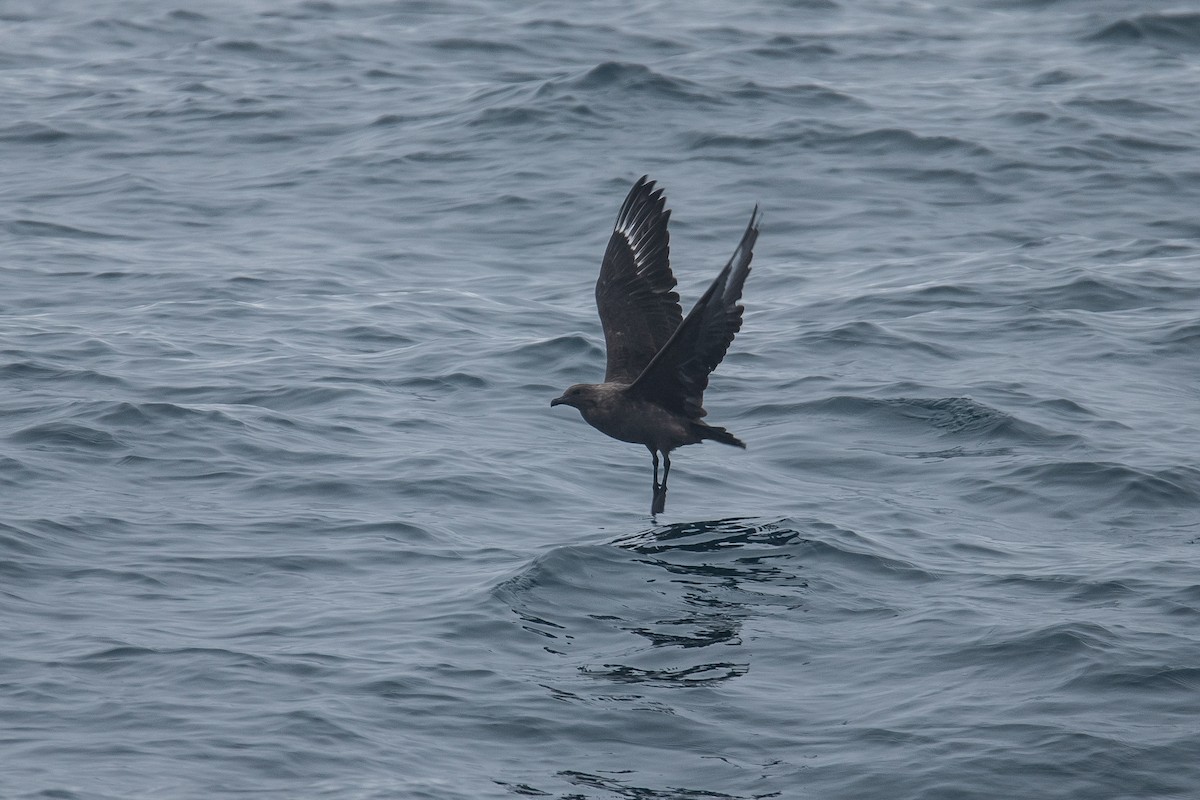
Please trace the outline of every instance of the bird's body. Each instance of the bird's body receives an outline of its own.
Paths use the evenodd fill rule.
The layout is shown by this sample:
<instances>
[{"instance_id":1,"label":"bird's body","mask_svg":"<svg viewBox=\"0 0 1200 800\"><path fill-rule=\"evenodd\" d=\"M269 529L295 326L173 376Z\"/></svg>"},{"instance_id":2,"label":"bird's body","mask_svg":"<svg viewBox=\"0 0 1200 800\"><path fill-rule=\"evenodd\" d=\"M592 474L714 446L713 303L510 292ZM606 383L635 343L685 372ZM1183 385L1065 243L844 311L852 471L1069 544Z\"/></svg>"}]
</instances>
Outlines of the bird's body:
<instances>
[{"instance_id":1,"label":"bird's body","mask_svg":"<svg viewBox=\"0 0 1200 800\"><path fill-rule=\"evenodd\" d=\"M704 423L703 395L711 371L719 364L740 326L743 308L738 303L749 268L757 235L757 207L734 255L685 319L682 314L669 261L668 212L661 192L644 176L632 188L621 209L604 258L595 294L608 348L605 383L573 385L550 405L568 404L579 409L586 422L612 438L646 446L651 452L654 469L653 514L664 510L670 451L682 446L712 440L742 448L746 445L726 430ZM661 485L658 480L659 453L666 463Z\"/></svg>"},{"instance_id":2,"label":"bird's body","mask_svg":"<svg viewBox=\"0 0 1200 800\"><path fill-rule=\"evenodd\" d=\"M579 406L583 418L593 427L611 437L626 442L645 445L652 450L667 452L683 445L698 443L702 438L692 420L667 410L660 405L630 392L628 384L605 383L591 385L593 402Z\"/></svg>"}]
</instances>

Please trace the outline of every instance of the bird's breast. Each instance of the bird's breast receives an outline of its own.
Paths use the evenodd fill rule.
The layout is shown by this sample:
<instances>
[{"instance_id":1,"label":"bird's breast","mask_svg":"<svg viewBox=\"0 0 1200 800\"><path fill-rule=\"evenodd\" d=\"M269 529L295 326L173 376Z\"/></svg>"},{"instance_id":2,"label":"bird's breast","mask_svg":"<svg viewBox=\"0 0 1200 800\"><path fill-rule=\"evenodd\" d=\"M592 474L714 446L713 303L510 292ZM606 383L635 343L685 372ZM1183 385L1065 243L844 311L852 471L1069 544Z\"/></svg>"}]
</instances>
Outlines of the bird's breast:
<instances>
[{"instance_id":1,"label":"bird's breast","mask_svg":"<svg viewBox=\"0 0 1200 800\"><path fill-rule=\"evenodd\" d=\"M699 438L693 432L687 420L652 403L622 396L581 411L587 423L609 436L622 441L644 445L657 450L668 451L683 445L698 442Z\"/></svg>"}]
</instances>

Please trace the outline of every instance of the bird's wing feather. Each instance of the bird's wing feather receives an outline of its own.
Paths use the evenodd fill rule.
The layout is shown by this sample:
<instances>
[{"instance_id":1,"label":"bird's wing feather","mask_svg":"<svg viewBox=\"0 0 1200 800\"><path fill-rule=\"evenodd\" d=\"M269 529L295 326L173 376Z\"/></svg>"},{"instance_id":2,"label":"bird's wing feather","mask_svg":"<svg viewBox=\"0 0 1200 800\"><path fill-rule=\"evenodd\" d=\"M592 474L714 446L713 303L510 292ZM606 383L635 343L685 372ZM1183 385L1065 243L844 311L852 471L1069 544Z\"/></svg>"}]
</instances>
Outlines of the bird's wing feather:
<instances>
[{"instance_id":1,"label":"bird's wing feather","mask_svg":"<svg viewBox=\"0 0 1200 800\"><path fill-rule=\"evenodd\" d=\"M667 342L658 352L630 387L630 392L690 419L699 419L707 414L703 407L703 394L708 384L708 376L722 360L742 323L743 306L738 303L748 274L758 233L759 214L756 206L742 239L729 261Z\"/></svg>"},{"instance_id":2,"label":"bird's wing feather","mask_svg":"<svg viewBox=\"0 0 1200 800\"><path fill-rule=\"evenodd\" d=\"M632 188L621 208L604 257L595 292L597 305L605 336L607 353L606 382L631 383L666 343L680 324L682 317L678 294L673 290L677 282L669 266L668 211L661 191L644 175Z\"/></svg>"}]
</instances>

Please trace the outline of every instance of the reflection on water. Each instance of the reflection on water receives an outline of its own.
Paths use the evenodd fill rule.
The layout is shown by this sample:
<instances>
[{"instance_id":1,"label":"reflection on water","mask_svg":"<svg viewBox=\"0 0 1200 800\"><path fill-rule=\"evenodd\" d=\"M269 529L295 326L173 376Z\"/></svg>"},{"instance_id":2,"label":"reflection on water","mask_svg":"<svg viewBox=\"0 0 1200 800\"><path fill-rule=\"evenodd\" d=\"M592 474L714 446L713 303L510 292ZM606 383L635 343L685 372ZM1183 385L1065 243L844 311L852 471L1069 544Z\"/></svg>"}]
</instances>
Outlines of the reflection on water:
<instances>
[{"instance_id":1,"label":"reflection on water","mask_svg":"<svg viewBox=\"0 0 1200 800\"><path fill-rule=\"evenodd\" d=\"M544 652L577 660L577 674L614 683L688 687L715 684L745 675L750 665L742 651L744 622L768 607L783 611L800 607L807 586L802 555L814 545L791 521L732 518L662 525L621 538L608 545L561 547L541 557L499 586L494 593L510 607L523 629L541 637Z\"/></svg>"},{"instance_id":2,"label":"reflection on water","mask_svg":"<svg viewBox=\"0 0 1200 800\"><path fill-rule=\"evenodd\" d=\"M799 533L784 526L784 521L766 522L757 521L753 518L728 518L715 520L683 522L654 528L615 540L612 545L633 550L640 553L655 553L674 550L697 551L712 551L758 544L779 546L788 544L800 537Z\"/></svg>"},{"instance_id":3,"label":"reflection on water","mask_svg":"<svg viewBox=\"0 0 1200 800\"><path fill-rule=\"evenodd\" d=\"M721 662L671 670L655 670L641 669L620 665L606 665L602 668L582 667L581 672L594 677L604 678L620 683L643 683L661 686L694 686L715 684L745 674L748 670L748 664Z\"/></svg>"}]
</instances>

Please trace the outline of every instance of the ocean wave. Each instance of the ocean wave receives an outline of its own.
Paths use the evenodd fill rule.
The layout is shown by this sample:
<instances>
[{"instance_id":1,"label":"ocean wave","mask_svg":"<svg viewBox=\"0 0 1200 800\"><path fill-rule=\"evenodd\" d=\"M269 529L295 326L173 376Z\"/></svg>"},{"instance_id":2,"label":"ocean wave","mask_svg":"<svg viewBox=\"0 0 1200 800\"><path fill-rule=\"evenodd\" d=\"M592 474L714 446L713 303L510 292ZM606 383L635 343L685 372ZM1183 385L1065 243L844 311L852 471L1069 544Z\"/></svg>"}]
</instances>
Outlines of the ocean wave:
<instances>
[{"instance_id":1,"label":"ocean wave","mask_svg":"<svg viewBox=\"0 0 1200 800\"><path fill-rule=\"evenodd\" d=\"M1016 417L968 397L928 398L882 398L842 395L794 404L787 407L790 412L869 418L876 427L893 429L897 424L916 427L936 433L941 437L966 439L975 442L992 442L1029 445L1043 445L1053 442L1061 444L1078 441L1076 437L1050 430L1033 422ZM779 407L765 406L756 413L778 413Z\"/></svg>"},{"instance_id":2,"label":"ocean wave","mask_svg":"<svg viewBox=\"0 0 1200 800\"><path fill-rule=\"evenodd\" d=\"M1068 518L1086 516L1098 511L1115 512L1142 510L1190 509L1200 507L1200 468L1184 465L1156 468L1137 467L1120 463L1097 461L1051 461L1015 466L992 476L979 475L959 480L973 502L1022 508L1054 508L1056 514Z\"/></svg>"},{"instance_id":3,"label":"ocean wave","mask_svg":"<svg viewBox=\"0 0 1200 800\"><path fill-rule=\"evenodd\" d=\"M823 59L838 55L838 50L829 42L828 37L816 36L803 36L795 34L776 34L750 50L751 54L760 57L782 59Z\"/></svg>"},{"instance_id":4,"label":"ocean wave","mask_svg":"<svg viewBox=\"0 0 1200 800\"><path fill-rule=\"evenodd\" d=\"M10 441L36 449L48 449L81 452L110 452L124 450L129 446L110 432L99 428L72 422L59 421L42 423L24 428L8 436Z\"/></svg>"},{"instance_id":5,"label":"ocean wave","mask_svg":"<svg viewBox=\"0 0 1200 800\"><path fill-rule=\"evenodd\" d=\"M1184 12L1169 13L1149 13L1119 20L1088 36L1087 41L1110 44L1146 43L1165 48L1193 49L1200 48L1200 14Z\"/></svg>"},{"instance_id":6,"label":"ocean wave","mask_svg":"<svg viewBox=\"0 0 1200 800\"><path fill-rule=\"evenodd\" d=\"M960 137L947 135L923 135L905 128L878 128L865 130L805 120L777 125L771 129L751 133L724 131L696 130L685 134L689 148L700 150L708 148L733 149L770 147L791 150L799 147L831 153L878 157L903 156L990 158L994 154L986 146ZM947 170L943 163L935 170Z\"/></svg>"},{"instance_id":7,"label":"ocean wave","mask_svg":"<svg viewBox=\"0 0 1200 800\"><path fill-rule=\"evenodd\" d=\"M729 98L737 100L762 101L774 101L790 105L802 104L806 107L834 106L866 109L870 106L862 100L850 94L819 84L766 84L753 81L748 81L724 94Z\"/></svg>"},{"instance_id":8,"label":"ocean wave","mask_svg":"<svg viewBox=\"0 0 1200 800\"><path fill-rule=\"evenodd\" d=\"M1039 673L1049 670L1066 674L1078 673L1088 664L1104 657L1117 643L1119 636L1105 626L1094 623L1069 621L1053 623L1028 630L1001 629L986 633L970 644L937 654L937 661L957 666L1006 664L1010 673Z\"/></svg>"},{"instance_id":9,"label":"ocean wave","mask_svg":"<svg viewBox=\"0 0 1200 800\"><path fill-rule=\"evenodd\" d=\"M431 40L428 45L436 50L473 55L479 54L508 56L513 55L532 55L530 49L520 44L491 39L468 37L448 37Z\"/></svg>"},{"instance_id":10,"label":"ocean wave","mask_svg":"<svg viewBox=\"0 0 1200 800\"><path fill-rule=\"evenodd\" d=\"M114 240L135 241L137 237L74 226L61 223L27 219L18 219L5 222L3 227L11 234L23 237L38 237L95 240Z\"/></svg>"},{"instance_id":11,"label":"ocean wave","mask_svg":"<svg viewBox=\"0 0 1200 800\"><path fill-rule=\"evenodd\" d=\"M638 63L606 61L564 79L554 79L543 84L537 91L538 97L557 96L572 92L581 92L585 97L610 94L621 97L625 102L632 95L663 101L695 103L711 103L719 101L716 96L697 82L660 72Z\"/></svg>"},{"instance_id":12,"label":"ocean wave","mask_svg":"<svg viewBox=\"0 0 1200 800\"><path fill-rule=\"evenodd\" d=\"M1160 328L1161 332L1153 336L1152 341L1160 353L1194 356L1200 349L1200 321L1194 322L1190 321L1181 323L1167 323Z\"/></svg>"},{"instance_id":13,"label":"ocean wave","mask_svg":"<svg viewBox=\"0 0 1200 800\"><path fill-rule=\"evenodd\" d=\"M825 350L841 350L845 348L869 347L881 350L901 351L912 355L929 356L941 359L954 359L958 356L953 348L897 333L873 322L856 321L837 325L829 330L815 331L801 336L800 340L805 348L818 352Z\"/></svg>"}]
</instances>

